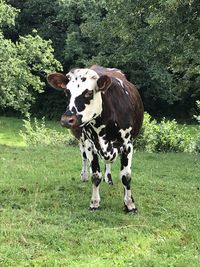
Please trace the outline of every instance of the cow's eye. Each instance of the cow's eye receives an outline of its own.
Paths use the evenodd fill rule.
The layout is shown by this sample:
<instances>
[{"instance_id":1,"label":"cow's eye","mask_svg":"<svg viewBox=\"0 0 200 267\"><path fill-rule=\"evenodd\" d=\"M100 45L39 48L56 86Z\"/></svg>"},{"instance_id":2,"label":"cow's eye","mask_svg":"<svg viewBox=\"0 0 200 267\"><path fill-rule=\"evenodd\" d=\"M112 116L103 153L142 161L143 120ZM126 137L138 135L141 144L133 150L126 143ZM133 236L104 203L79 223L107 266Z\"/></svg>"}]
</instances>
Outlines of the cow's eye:
<instances>
[{"instance_id":1,"label":"cow's eye","mask_svg":"<svg viewBox=\"0 0 200 267\"><path fill-rule=\"evenodd\" d=\"M93 98L93 91L90 91L88 90L86 91L84 96L86 97L84 98Z\"/></svg>"}]
</instances>

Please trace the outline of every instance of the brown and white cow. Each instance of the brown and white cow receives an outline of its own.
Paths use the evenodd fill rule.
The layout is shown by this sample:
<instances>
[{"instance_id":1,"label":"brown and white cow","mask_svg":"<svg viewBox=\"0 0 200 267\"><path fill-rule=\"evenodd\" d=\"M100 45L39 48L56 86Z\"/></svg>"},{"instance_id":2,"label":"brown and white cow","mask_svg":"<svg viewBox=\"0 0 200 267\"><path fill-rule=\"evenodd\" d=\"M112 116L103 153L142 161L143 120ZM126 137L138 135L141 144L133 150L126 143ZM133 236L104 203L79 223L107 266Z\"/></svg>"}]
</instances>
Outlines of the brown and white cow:
<instances>
[{"instance_id":1,"label":"brown and white cow","mask_svg":"<svg viewBox=\"0 0 200 267\"><path fill-rule=\"evenodd\" d=\"M48 81L50 85L57 89L64 90L67 98L67 109L61 118L61 124L65 127L71 128L74 135L80 139L81 148L84 164L86 167L86 160L89 160L92 176L93 190L90 205L90 209L94 210L99 208L100 202L99 186L102 179L99 162L99 157L107 163L106 179L110 178L110 165L120 154L121 162L120 178L124 187L124 203L126 212L137 212L134 202L130 187L131 179L131 168L133 149L133 140L138 134L142 125L143 117L143 105L139 93L133 84L128 81L123 73L117 69L105 68L95 65L89 68L79 68L73 69L66 75L58 73L53 73L48 76ZM82 173L83 179L85 181L87 174L83 172L87 169L83 165Z\"/></svg>"}]
</instances>

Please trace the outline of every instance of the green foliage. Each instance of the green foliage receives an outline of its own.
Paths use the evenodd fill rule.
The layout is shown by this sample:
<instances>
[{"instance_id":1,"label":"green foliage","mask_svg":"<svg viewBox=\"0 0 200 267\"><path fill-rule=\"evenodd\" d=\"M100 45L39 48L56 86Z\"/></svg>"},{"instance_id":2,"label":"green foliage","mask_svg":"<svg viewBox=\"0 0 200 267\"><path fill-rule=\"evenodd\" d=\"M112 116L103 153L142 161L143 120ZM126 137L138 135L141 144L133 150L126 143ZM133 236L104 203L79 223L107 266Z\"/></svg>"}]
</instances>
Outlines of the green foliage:
<instances>
[{"instance_id":1,"label":"green foliage","mask_svg":"<svg viewBox=\"0 0 200 267\"><path fill-rule=\"evenodd\" d=\"M143 126L140 136L136 139L135 144L135 149L139 151L154 152L188 152L192 153L195 152L199 152L198 145L198 141L190 135L185 126L181 126L177 124L176 120L168 121L164 118L160 123L153 119L151 117L148 113L145 113L144 119ZM53 145L64 144L73 145L78 143L78 142L69 130L66 134L47 128L46 123L44 117L40 123L35 117L32 122L29 116L28 119L24 120L24 130L20 133L26 143L31 146L40 145Z\"/></svg>"},{"instance_id":2,"label":"green foliage","mask_svg":"<svg viewBox=\"0 0 200 267\"><path fill-rule=\"evenodd\" d=\"M191 145L191 150L196 151L198 153L200 153L200 101L197 101L196 103L198 111L198 114L196 115L194 115L194 117L197 121L198 123L197 136L196 140L193 141Z\"/></svg>"},{"instance_id":3,"label":"green foliage","mask_svg":"<svg viewBox=\"0 0 200 267\"><path fill-rule=\"evenodd\" d=\"M171 103L180 100L185 101L190 95L194 100L199 94L199 77L200 71L199 58L199 39L197 1L177 1L175 5L173 1L153 1L151 4L147 1L120 1L114 2L111 0L106 2L106 15L96 17L92 16L84 23L81 26L83 36L88 37L96 48L96 53L91 57L90 62L95 61L101 64L121 66L123 70L129 74L132 80L136 82L140 87L145 98L149 98L153 100L162 100Z\"/></svg>"},{"instance_id":4,"label":"green foliage","mask_svg":"<svg viewBox=\"0 0 200 267\"><path fill-rule=\"evenodd\" d=\"M19 10L5 3L6 2L1 0L0 5L0 30L6 30L6 28L11 26L15 25L15 19L17 14Z\"/></svg>"},{"instance_id":5,"label":"green foliage","mask_svg":"<svg viewBox=\"0 0 200 267\"><path fill-rule=\"evenodd\" d=\"M10 107L23 113L26 113L29 109L33 101L34 103L35 93L43 92L44 82L44 76L46 80L46 74L55 70L56 69L61 69L61 64L53 57L53 49L51 45L51 41L44 41L34 30L33 35L28 35L24 37L19 37L18 41L14 43L12 40L5 38L2 31L0 31L0 59L1 57L0 66L0 107L5 108ZM7 25L13 24L16 12L9 6L2 2L0 6L0 13L7 9L11 10L5 18L5 20L2 19L1 23L5 23Z\"/></svg>"},{"instance_id":6,"label":"green foliage","mask_svg":"<svg viewBox=\"0 0 200 267\"><path fill-rule=\"evenodd\" d=\"M196 101L197 109L198 109L198 114L197 115L194 115L194 118L197 120L197 122L200 124L200 101ZM200 126L200 125L199 126Z\"/></svg>"},{"instance_id":7,"label":"green foliage","mask_svg":"<svg viewBox=\"0 0 200 267\"><path fill-rule=\"evenodd\" d=\"M36 102L32 106L29 113L36 117L39 118L45 117L48 120L59 120L61 115L66 108L66 95L62 92L61 92L49 87L46 91L36 96Z\"/></svg>"},{"instance_id":8,"label":"green foliage","mask_svg":"<svg viewBox=\"0 0 200 267\"><path fill-rule=\"evenodd\" d=\"M53 57L51 43L50 41L43 41L37 34L35 37L30 35L25 37L21 37L17 43L15 44L9 40L5 39L0 33L0 55L1 59L0 66L0 73L1 77L0 82L0 106L3 108L7 107L11 107L24 113L28 111L32 102L34 101L34 92L42 92L45 84L42 80L43 75L52 71L56 68L60 68L59 64Z\"/></svg>"},{"instance_id":9,"label":"green foliage","mask_svg":"<svg viewBox=\"0 0 200 267\"><path fill-rule=\"evenodd\" d=\"M197 0L176 1L172 0L168 1L157 0L153 1L124 1L102 0L98 1L92 0L70 0L66 1L62 0L45 1L37 0L8 0L9 4L21 10L17 19L17 27L14 38L18 39L17 35L26 35L32 33L32 29L37 29L39 35L46 39L50 39L55 50L56 58L61 62L66 72L72 66L87 66L95 63L111 67L117 67L123 70L132 82L137 85L143 98L147 110L158 117L165 112L174 117L175 111L177 116L191 115L190 110L195 107L195 102L199 97L200 70L199 26L199 4Z\"/></svg>"},{"instance_id":10,"label":"green foliage","mask_svg":"<svg viewBox=\"0 0 200 267\"><path fill-rule=\"evenodd\" d=\"M150 152L184 152L188 151L191 152L195 152L195 150L192 146L193 140L191 136L187 131L185 126L179 126L175 120L167 121L164 117L159 124L154 118L153 120L148 113L145 113L144 118L143 127L140 135L136 141L135 145L136 149L145 151Z\"/></svg>"},{"instance_id":11,"label":"green foliage","mask_svg":"<svg viewBox=\"0 0 200 267\"><path fill-rule=\"evenodd\" d=\"M72 134L69 130L68 133L62 133L52 129L46 127L45 118L44 118L39 122L35 117L32 122L30 116L28 116L28 118L23 120L24 124L24 129L20 131L20 135L21 135L25 143L30 146L45 146L49 145L53 146L64 145L73 145L78 143Z\"/></svg>"}]
</instances>

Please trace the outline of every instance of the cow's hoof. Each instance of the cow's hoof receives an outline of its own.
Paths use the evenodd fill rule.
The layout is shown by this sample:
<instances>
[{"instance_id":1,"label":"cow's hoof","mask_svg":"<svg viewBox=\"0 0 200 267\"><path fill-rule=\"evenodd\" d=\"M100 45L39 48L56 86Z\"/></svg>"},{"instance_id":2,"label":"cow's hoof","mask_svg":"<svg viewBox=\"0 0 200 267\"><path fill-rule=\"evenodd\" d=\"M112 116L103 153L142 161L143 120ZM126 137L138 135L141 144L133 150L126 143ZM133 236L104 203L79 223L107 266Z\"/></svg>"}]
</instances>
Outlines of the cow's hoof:
<instances>
[{"instance_id":1,"label":"cow's hoof","mask_svg":"<svg viewBox=\"0 0 200 267\"><path fill-rule=\"evenodd\" d=\"M104 178L104 182L108 184L109 185L113 185L113 181L106 181Z\"/></svg>"},{"instance_id":2,"label":"cow's hoof","mask_svg":"<svg viewBox=\"0 0 200 267\"><path fill-rule=\"evenodd\" d=\"M88 179L81 179L81 180L83 183L88 182Z\"/></svg>"},{"instance_id":3,"label":"cow's hoof","mask_svg":"<svg viewBox=\"0 0 200 267\"><path fill-rule=\"evenodd\" d=\"M124 207L124 212L126 213L133 214L137 214L138 213L138 209L136 208L128 209L128 208L125 204Z\"/></svg>"},{"instance_id":4,"label":"cow's hoof","mask_svg":"<svg viewBox=\"0 0 200 267\"><path fill-rule=\"evenodd\" d=\"M100 202L96 200L92 201L91 201L89 209L91 211L95 211L99 209L100 209Z\"/></svg>"},{"instance_id":5,"label":"cow's hoof","mask_svg":"<svg viewBox=\"0 0 200 267\"><path fill-rule=\"evenodd\" d=\"M101 208L97 207L99 208L92 207L89 207L89 211L94 212L99 210Z\"/></svg>"},{"instance_id":6,"label":"cow's hoof","mask_svg":"<svg viewBox=\"0 0 200 267\"><path fill-rule=\"evenodd\" d=\"M104 181L110 185L113 185L113 182L111 174L107 174L106 176L105 174Z\"/></svg>"},{"instance_id":7,"label":"cow's hoof","mask_svg":"<svg viewBox=\"0 0 200 267\"><path fill-rule=\"evenodd\" d=\"M111 180L109 181L108 182L109 185L113 185L113 181Z\"/></svg>"}]
</instances>

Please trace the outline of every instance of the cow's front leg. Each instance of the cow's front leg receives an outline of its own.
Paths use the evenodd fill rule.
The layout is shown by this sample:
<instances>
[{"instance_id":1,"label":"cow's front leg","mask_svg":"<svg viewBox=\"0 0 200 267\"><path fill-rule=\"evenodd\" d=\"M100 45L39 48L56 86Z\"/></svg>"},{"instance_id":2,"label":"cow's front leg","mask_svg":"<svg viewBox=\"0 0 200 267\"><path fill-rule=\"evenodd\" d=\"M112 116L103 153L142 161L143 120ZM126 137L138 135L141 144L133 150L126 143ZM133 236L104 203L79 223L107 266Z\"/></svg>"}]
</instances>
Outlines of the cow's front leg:
<instances>
[{"instance_id":1,"label":"cow's front leg","mask_svg":"<svg viewBox=\"0 0 200 267\"><path fill-rule=\"evenodd\" d=\"M88 181L88 176L87 161L88 161L87 158L86 151L84 150L88 148L85 148L85 144L82 142L80 142L80 149L82 160L82 168L80 176L81 180L81 181L86 182L84 181Z\"/></svg>"},{"instance_id":2,"label":"cow's front leg","mask_svg":"<svg viewBox=\"0 0 200 267\"><path fill-rule=\"evenodd\" d=\"M132 143L128 143L126 147L123 148L121 156L121 170L120 175L124 188L124 202L125 210L126 212L130 212L137 213L137 209L135 206L133 197L131 191L131 165L132 161L133 147Z\"/></svg>"},{"instance_id":3,"label":"cow's front leg","mask_svg":"<svg viewBox=\"0 0 200 267\"><path fill-rule=\"evenodd\" d=\"M92 181L93 186L92 189L92 195L90 204L90 208L91 210L95 210L99 208L100 204L100 197L99 188L101 181L101 176L99 163L97 154L93 152L92 154L91 163Z\"/></svg>"}]
</instances>

